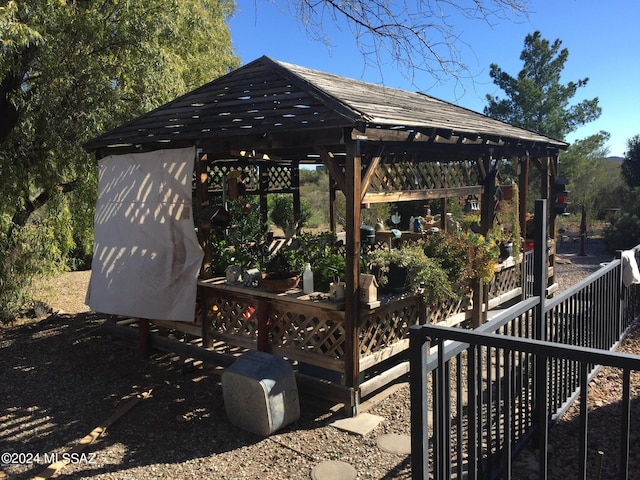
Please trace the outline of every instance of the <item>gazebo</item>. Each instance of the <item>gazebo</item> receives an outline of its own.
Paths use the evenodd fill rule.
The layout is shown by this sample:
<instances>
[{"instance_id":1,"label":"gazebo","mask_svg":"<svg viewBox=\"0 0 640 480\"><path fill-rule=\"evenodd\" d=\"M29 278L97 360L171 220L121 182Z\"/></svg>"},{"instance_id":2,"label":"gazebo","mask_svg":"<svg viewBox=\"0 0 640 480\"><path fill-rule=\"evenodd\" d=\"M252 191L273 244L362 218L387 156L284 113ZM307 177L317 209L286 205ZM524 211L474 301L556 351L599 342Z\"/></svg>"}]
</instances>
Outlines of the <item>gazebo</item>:
<instances>
[{"instance_id":1,"label":"gazebo","mask_svg":"<svg viewBox=\"0 0 640 480\"><path fill-rule=\"evenodd\" d=\"M448 199L475 195L481 197L482 227L486 233L493 219L493 199L496 194L495 176L505 160L515 166L520 186L520 224L524 230L529 168L539 168L543 181L538 197L550 199L548 237L555 239L555 200L559 151L567 146L564 142L507 124L427 95L367 83L262 57L84 144L99 160L109 156L193 148L195 171L193 188L196 214L224 198L230 176L242 178L246 194L259 195L264 222L267 214L267 193L291 193L296 217L300 213L299 168L305 164L326 166L330 174L330 228L336 230L335 193L342 190L346 199L345 251L346 261L344 304L319 303L295 294L278 295L228 285L203 276L198 280L202 317L200 333L206 348L218 340L242 348L266 350L308 367L299 380L320 394L342 401L354 415L362 398L409 371L401 356L407 349L406 332L411 324L429 321L424 306L412 295L378 306L364 305L359 298L359 258L361 250L361 207L370 203L440 200L443 223ZM206 229L198 228L198 240L204 251L204 266L211 263ZM552 273L554 256L551 250L548 263ZM218 312L212 320L211 308Z\"/></svg>"}]
</instances>

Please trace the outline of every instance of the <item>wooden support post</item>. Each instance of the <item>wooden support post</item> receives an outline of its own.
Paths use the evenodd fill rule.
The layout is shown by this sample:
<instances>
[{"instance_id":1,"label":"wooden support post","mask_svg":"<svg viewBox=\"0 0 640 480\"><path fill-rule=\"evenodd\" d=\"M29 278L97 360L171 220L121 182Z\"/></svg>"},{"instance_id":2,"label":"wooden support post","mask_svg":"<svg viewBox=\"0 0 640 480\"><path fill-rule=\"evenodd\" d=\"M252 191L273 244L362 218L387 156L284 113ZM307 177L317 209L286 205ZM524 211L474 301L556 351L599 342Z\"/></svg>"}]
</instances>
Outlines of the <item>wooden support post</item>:
<instances>
[{"instance_id":1,"label":"wooden support post","mask_svg":"<svg viewBox=\"0 0 640 480\"><path fill-rule=\"evenodd\" d=\"M334 180L330 178L329 183L329 217L330 229L333 233L337 231L336 206L336 184Z\"/></svg>"},{"instance_id":2,"label":"wooden support post","mask_svg":"<svg viewBox=\"0 0 640 480\"><path fill-rule=\"evenodd\" d=\"M527 239L527 235L526 231L527 227L527 223L526 219L527 215L527 207L529 188L528 189L529 169L530 161L529 156L519 159L518 167L519 203L519 217L521 237L525 240ZM523 256L523 261L520 262L521 273L522 297L523 301L526 297L526 267ZM524 251L524 245L522 242L518 242L520 246L519 251Z\"/></svg>"},{"instance_id":3,"label":"wooden support post","mask_svg":"<svg viewBox=\"0 0 640 480\"><path fill-rule=\"evenodd\" d=\"M268 168L264 165L259 165L259 179L260 201L260 212L261 220L265 230L266 231L268 224L268 210L267 195L269 187L269 175Z\"/></svg>"},{"instance_id":4,"label":"wooden support post","mask_svg":"<svg viewBox=\"0 0 640 480\"><path fill-rule=\"evenodd\" d=\"M471 320L472 328L478 328L483 322L483 314L484 306L483 304L485 296L483 292L484 288L484 284L480 279L475 279L472 284L473 292L473 296L472 300L473 304L472 309L472 316Z\"/></svg>"},{"instance_id":5,"label":"wooden support post","mask_svg":"<svg viewBox=\"0 0 640 480\"><path fill-rule=\"evenodd\" d=\"M257 349L263 352L270 353L271 348L269 338L270 312L271 308L269 303L262 300L258 300L256 313L258 322L257 343Z\"/></svg>"},{"instance_id":6,"label":"wooden support post","mask_svg":"<svg viewBox=\"0 0 640 480\"><path fill-rule=\"evenodd\" d=\"M540 198L546 200L550 199L550 167L551 157L545 157L541 162L541 185ZM546 207L542 213L545 217L545 228L544 232L545 238L545 246L546 244L546 240L549 236L550 228L552 224L548 221L551 217L550 210L553 206L554 202L546 201L545 204ZM547 260L548 266L552 272L555 262L555 256L549 256L546 249L544 254L547 254ZM550 287L554 282L554 278L546 275L546 287Z\"/></svg>"},{"instance_id":7,"label":"wooden support post","mask_svg":"<svg viewBox=\"0 0 640 480\"><path fill-rule=\"evenodd\" d=\"M346 265L345 278L346 282L345 305L345 382L352 392L351 405L346 405L347 414L353 416L358 415L359 403L359 324L360 314L359 291L360 223L361 187L361 163L360 140L348 142L346 146L346 189L345 193L346 201ZM344 138L350 138L350 134Z\"/></svg>"},{"instance_id":8,"label":"wooden support post","mask_svg":"<svg viewBox=\"0 0 640 480\"><path fill-rule=\"evenodd\" d=\"M208 329L209 323L209 319L208 314L211 308L209 301L208 289L199 285L198 289L199 293L198 297L199 297L201 311L200 313L201 327L201 331L202 343L204 348L209 348L213 346L213 340L209 338Z\"/></svg>"},{"instance_id":9,"label":"wooden support post","mask_svg":"<svg viewBox=\"0 0 640 480\"><path fill-rule=\"evenodd\" d=\"M139 332L138 343L138 356L141 358L146 358L149 356L150 346L150 324L148 319L144 319L140 318L138 321L138 328Z\"/></svg>"},{"instance_id":10,"label":"wooden support post","mask_svg":"<svg viewBox=\"0 0 640 480\"><path fill-rule=\"evenodd\" d=\"M299 162L295 161L291 165L291 182L293 189L293 205L294 223L296 226L296 233L300 235L302 226L301 215L301 200L300 193Z\"/></svg>"},{"instance_id":11,"label":"wooden support post","mask_svg":"<svg viewBox=\"0 0 640 480\"><path fill-rule=\"evenodd\" d=\"M496 169L491 167L491 156L487 156L484 160L485 169L487 174L484 180L484 186L481 201L481 206L480 233L486 236L493 226L495 210L496 178L497 173Z\"/></svg>"},{"instance_id":12,"label":"wooden support post","mask_svg":"<svg viewBox=\"0 0 640 480\"><path fill-rule=\"evenodd\" d=\"M196 160L196 184L195 189L197 214L201 209L209 204L208 191L208 171L207 173L208 158L206 154L201 154ZM211 231L207 228L198 227L198 240L204 254L200 275L204 277L209 273L211 262L211 251L209 237Z\"/></svg>"},{"instance_id":13,"label":"wooden support post","mask_svg":"<svg viewBox=\"0 0 640 480\"><path fill-rule=\"evenodd\" d=\"M520 228L522 237L526 239L526 220L528 196L529 192L528 187L530 158L527 156L519 161L520 168L518 184L519 182L519 204Z\"/></svg>"},{"instance_id":14,"label":"wooden support post","mask_svg":"<svg viewBox=\"0 0 640 480\"><path fill-rule=\"evenodd\" d=\"M555 241L557 237L557 222L556 199L558 180L558 157L557 153L554 157L549 157L548 163L549 167L550 180L548 202L549 209L548 232L548 236Z\"/></svg>"}]
</instances>

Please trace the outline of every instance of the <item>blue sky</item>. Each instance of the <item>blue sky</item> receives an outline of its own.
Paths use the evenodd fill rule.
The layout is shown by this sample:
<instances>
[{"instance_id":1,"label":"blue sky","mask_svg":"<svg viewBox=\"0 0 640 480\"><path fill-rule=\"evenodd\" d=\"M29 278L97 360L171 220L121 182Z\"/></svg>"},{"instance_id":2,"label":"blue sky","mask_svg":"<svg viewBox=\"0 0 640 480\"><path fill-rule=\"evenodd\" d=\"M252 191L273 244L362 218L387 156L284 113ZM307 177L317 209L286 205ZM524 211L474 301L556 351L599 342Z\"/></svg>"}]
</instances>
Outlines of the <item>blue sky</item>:
<instances>
[{"instance_id":1,"label":"blue sky","mask_svg":"<svg viewBox=\"0 0 640 480\"><path fill-rule=\"evenodd\" d=\"M599 119L580 128L569 137L570 141L604 130L612 134L608 146L610 155L623 156L627 140L640 132L640 60L640 2L632 0L612 0L606 3L593 0L531 0L529 18L511 22L503 19L490 25L481 21L462 21L455 23L462 41L460 45L463 60L468 66L474 78L462 81L452 79L439 83L425 73L419 73L412 81L390 66L367 66L357 48L356 43L345 24L336 26L325 21L330 46L311 39L295 16L287 10L286 0L237 0L238 10L230 22L233 46L244 64L266 54L274 59L365 81L413 91L419 90L438 98L480 112L487 105L486 94L502 95L489 76L489 66L493 62L515 77L523 65L519 58L527 34L539 30L544 38L552 42L559 38L570 53L563 72L562 83L589 78L587 86L578 90L573 103L597 97L603 113Z\"/></svg>"}]
</instances>

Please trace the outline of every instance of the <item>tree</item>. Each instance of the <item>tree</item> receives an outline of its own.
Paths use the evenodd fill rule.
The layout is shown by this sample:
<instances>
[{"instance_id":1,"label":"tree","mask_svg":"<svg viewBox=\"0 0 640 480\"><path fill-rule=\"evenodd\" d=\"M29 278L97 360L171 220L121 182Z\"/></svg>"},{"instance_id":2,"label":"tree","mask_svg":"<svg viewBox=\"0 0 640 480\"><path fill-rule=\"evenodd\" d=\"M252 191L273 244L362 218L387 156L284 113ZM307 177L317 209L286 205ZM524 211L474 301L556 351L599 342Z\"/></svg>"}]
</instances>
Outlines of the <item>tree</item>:
<instances>
[{"instance_id":1,"label":"tree","mask_svg":"<svg viewBox=\"0 0 640 480\"><path fill-rule=\"evenodd\" d=\"M602 194L601 188L605 188L616 180L616 176L611 177L607 168L603 165L602 160L607 156L609 151L605 144L609 139L611 135L607 132L602 131L583 139L576 140L561 156L560 175L568 179L568 187L571 192L571 200L572 204L586 207L588 216L593 217L599 213Z\"/></svg>"},{"instance_id":2,"label":"tree","mask_svg":"<svg viewBox=\"0 0 640 480\"><path fill-rule=\"evenodd\" d=\"M523 67L516 77L511 76L494 63L490 68L490 76L498 87L503 90L506 98L490 95L486 96L488 103L484 110L485 115L561 140L580 126L598 118L601 113L597 97L571 105L570 103L579 88L584 87L588 81L588 77L565 85L560 83L561 74L569 54L567 48L561 49L561 41L557 38L552 44L547 40L542 38L540 31L526 35L520 58L523 62ZM536 191L541 182L538 171L532 170L529 177L529 191ZM528 208L532 208L536 196L530 195Z\"/></svg>"},{"instance_id":3,"label":"tree","mask_svg":"<svg viewBox=\"0 0 640 480\"><path fill-rule=\"evenodd\" d=\"M298 223L294 218L293 202L290 195L282 194L275 194L270 199L270 217L274 225L282 229L286 237L290 238L296 234L300 228L306 226L313 213L311 204L302 197L300 201L300 218Z\"/></svg>"},{"instance_id":4,"label":"tree","mask_svg":"<svg viewBox=\"0 0 640 480\"><path fill-rule=\"evenodd\" d=\"M30 275L48 268L66 267L73 252L88 255L91 249L93 206L96 200L96 161L82 150L82 143L110 128L114 127L238 66L240 62L233 53L226 19L234 10L233 0L142 0L89 2L83 1L33 0L29 2L5 1L0 9L0 182L4 191L0 201L0 318L13 314L21 301Z\"/></svg>"},{"instance_id":5,"label":"tree","mask_svg":"<svg viewBox=\"0 0 640 480\"><path fill-rule=\"evenodd\" d=\"M613 253L617 250L626 250L636 247L640 242L640 189L635 188L625 195L623 212L618 216L612 218L611 223L604 229L604 241L609 251Z\"/></svg>"},{"instance_id":6,"label":"tree","mask_svg":"<svg viewBox=\"0 0 640 480\"><path fill-rule=\"evenodd\" d=\"M561 41L557 38L552 44L547 40L542 38L540 32L537 31L526 36L520 58L523 62L523 67L516 77L511 76L494 63L490 68L490 76L495 84L503 91L507 98L501 98L487 94L488 105L484 110L485 115L561 140L580 126L597 119L601 113L597 97L590 100L585 100L573 105L569 105L578 89L587 85L588 77L565 85L560 83L560 77L570 52L565 48L561 50Z\"/></svg>"},{"instance_id":7,"label":"tree","mask_svg":"<svg viewBox=\"0 0 640 480\"><path fill-rule=\"evenodd\" d=\"M610 251L631 249L640 242L640 143L640 135L636 135L627 141L627 150L620 169L621 176L630 190L629 192L616 192L623 195L621 215L612 219L610 226L605 231L605 241Z\"/></svg>"},{"instance_id":8,"label":"tree","mask_svg":"<svg viewBox=\"0 0 640 480\"><path fill-rule=\"evenodd\" d=\"M571 181L581 176L589 176L593 174L598 165L598 160L607 157L609 153L609 149L606 145L610 138L610 134L604 130L585 138L577 140L568 147L567 151L563 153L561 160L561 174Z\"/></svg>"},{"instance_id":9,"label":"tree","mask_svg":"<svg viewBox=\"0 0 640 480\"><path fill-rule=\"evenodd\" d=\"M627 141L627 149L621 168L622 175L625 181L630 188L640 187L640 135L636 135Z\"/></svg>"},{"instance_id":10,"label":"tree","mask_svg":"<svg viewBox=\"0 0 640 480\"><path fill-rule=\"evenodd\" d=\"M461 39L461 27L456 28L460 18L483 21L491 25L498 20L522 17L526 17L528 0L476 0L469 2L462 0L419 0L415 2L395 2L391 0L360 0L345 2L333 0L288 0L291 9L300 20L311 37L328 44L326 22L331 21L339 27L344 20L350 29L365 62L382 68L383 58L388 54L394 67L412 77L419 70L438 80L467 75L469 70L460 55Z\"/></svg>"}]
</instances>

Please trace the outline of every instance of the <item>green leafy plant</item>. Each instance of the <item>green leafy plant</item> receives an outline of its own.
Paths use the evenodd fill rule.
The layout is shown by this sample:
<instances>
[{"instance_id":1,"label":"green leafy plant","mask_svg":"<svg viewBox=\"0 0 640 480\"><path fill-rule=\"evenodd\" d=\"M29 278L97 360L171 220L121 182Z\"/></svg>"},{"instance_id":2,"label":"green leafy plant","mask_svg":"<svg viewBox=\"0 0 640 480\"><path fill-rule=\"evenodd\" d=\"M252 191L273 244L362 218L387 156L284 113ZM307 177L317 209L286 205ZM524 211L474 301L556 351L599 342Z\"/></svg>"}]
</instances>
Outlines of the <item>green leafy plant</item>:
<instances>
[{"instance_id":1,"label":"green leafy plant","mask_svg":"<svg viewBox=\"0 0 640 480\"><path fill-rule=\"evenodd\" d=\"M394 266L406 269L407 273L405 287L410 291L422 293L427 303L437 302L445 298L455 296L451 283L446 272L437 260L426 256L422 242L406 243L401 248L394 248L377 250L369 254L368 261L372 272L378 271L377 280L379 285L384 286L388 284L389 279L388 274Z\"/></svg>"},{"instance_id":2,"label":"green leafy plant","mask_svg":"<svg viewBox=\"0 0 640 480\"><path fill-rule=\"evenodd\" d=\"M475 273L475 277L485 283L489 283L493 278L495 272L496 260L501 252L498 244L494 239L472 232L461 232L460 235L462 239L468 243L470 249L471 267Z\"/></svg>"},{"instance_id":3,"label":"green leafy plant","mask_svg":"<svg viewBox=\"0 0 640 480\"><path fill-rule=\"evenodd\" d=\"M471 255L472 251L468 242L462 237L453 233L443 232L442 231L425 237L423 245L423 250L428 257L438 260L445 271L452 284L457 285L475 277L475 273L473 268Z\"/></svg>"},{"instance_id":4,"label":"green leafy plant","mask_svg":"<svg viewBox=\"0 0 640 480\"><path fill-rule=\"evenodd\" d=\"M311 266L314 274L314 286L317 291L328 291L330 283L344 277L346 262L342 246L334 232L325 232L315 233L305 232L295 237L292 242L296 247L297 251L304 263L308 262Z\"/></svg>"},{"instance_id":5,"label":"green leafy plant","mask_svg":"<svg viewBox=\"0 0 640 480\"><path fill-rule=\"evenodd\" d=\"M223 274L228 266L235 264L242 265L238 254L239 252L225 240L223 238L213 237L210 241L211 256L214 261L211 266L212 272L216 274Z\"/></svg>"},{"instance_id":6,"label":"green leafy plant","mask_svg":"<svg viewBox=\"0 0 640 480\"><path fill-rule=\"evenodd\" d=\"M459 223L462 231L468 231L479 232L480 228L480 214L466 214L460 218Z\"/></svg>"},{"instance_id":7,"label":"green leafy plant","mask_svg":"<svg viewBox=\"0 0 640 480\"><path fill-rule=\"evenodd\" d=\"M314 263L312 263L312 269L314 273L314 286L317 291L328 291L330 282L339 281L342 277L343 279L346 266L346 262L345 257L341 254L335 253L331 253L319 259Z\"/></svg>"},{"instance_id":8,"label":"green leafy plant","mask_svg":"<svg viewBox=\"0 0 640 480\"><path fill-rule=\"evenodd\" d=\"M264 273L276 273L298 275L302 272L302 268L295 266L295 258L290 251L282 249L278 253L271 257L264 268Z\"/></svg>"}]
</instances>

